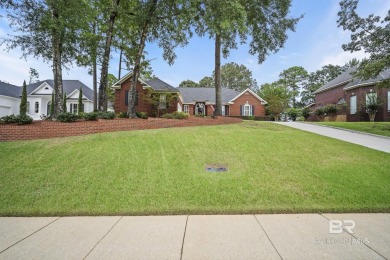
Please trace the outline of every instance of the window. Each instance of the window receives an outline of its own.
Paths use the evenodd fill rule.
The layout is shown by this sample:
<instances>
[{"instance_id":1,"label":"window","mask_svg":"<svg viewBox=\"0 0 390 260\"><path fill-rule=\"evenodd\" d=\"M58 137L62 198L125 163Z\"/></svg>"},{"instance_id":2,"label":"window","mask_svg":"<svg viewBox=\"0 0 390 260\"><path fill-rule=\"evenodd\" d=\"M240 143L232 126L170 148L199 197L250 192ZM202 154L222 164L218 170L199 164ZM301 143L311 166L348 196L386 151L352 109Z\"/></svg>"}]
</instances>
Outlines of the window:
<instances>
[{"instance_id":1,"label":"window","mask_svg":"<svg viewBox=\"0 0 390 260\"><path fill-rule=\"evenodd\" d=\"M388 98L387 96L388 100L387 99L388 102L388 111L390 111L390 91L388 91L388 96L387 94Z\"/></svg>"},{"instance_id":2,"label":"window","mask_svg":"<svg viewBox=\"0 0 390 260\"><path fill-rule=\"evenodd\" d=\"M345 104L346 103L344 98L340 98L337 103L338 104Z\"/></svg>"},{"instance_id":3,"label":"window","mask_svg":"<svg viewBox=\"0 0 390 260\"><path fill-rule=\"evenodd\" d=\"M189 114L189 105L184 105L184 112L188 114Z\"/></svg>"},{"instance_id":4,"label":"window","mask_svg":"<svg viewBox=\"0 0 390 260\"><path fill-rule=\"evenodd\" d=\"M251 107L248 103L244 105L243 108L243 116L251 116Z\"/></svg>"},{"instance_id":5,"label":"window","mask_svg":"<svg viewBox=\"0 0 390 260\"><path fill-rule=\"evenodd\" d=\"M31 102L27 101L26 106L26 112L29 113L30 111L30 103Z\"/></svg>"},{"instance_id":6,"label":"window","mask_svg":"<svg viewBox=\"0 0 390 260\"><path fill-rule=\"evenodd\" d=\"M125 106L128 106L128 102L129 92L127 89L125 92Z\"/></svg>"},{"instance_id":7,"label":"window","mask_svg":"<svg viewBox=\"0 0 390 260\"><path fill-rule=\"evenodd\" d=\"M222 105L221 115L223 116L227 115L225 113L225 107L226 106Z\"/></svg>"},{"instance_id":8,"label":"window","mask_svg":"<svg viewBox=\"0 0 390 260\"><path fill-rule=\"evenodd\" d=\"M35 113L39 113L39 102L35 102Z\"/></svg>"},{"instance_id":9,"label":"window","mask_svg":"<svg viewBox=\"0 0 390 260\"><path fill-rule=\"evenodd\" d=\"M165 94L161 94L159 98L159 109L166 109L167 105L166 104L166 96Z\"/></svg>"},{"instance_id":10,"label":"window","mask_svg":"<svg viewBox=\"0 0 390 260\"><path fill-rule=\"evenodd\" d=\"M182 107L178 102L177 105L177 112L182 112Z\"/></svg>"},{"instance_id":11,"label":"window","mask_svg":"<svg viewBox=\"0 0 390 260\"><path fill-rule=\"evenodd\" d=\"M78 104L70 104L70 113L77 114L78 112Z\"/></svg>"},{"instance_id":12,"label":"window","mask_svg":"<svg viewBox=\"0 0 390 260\"><path fill-rule=\"evenodd\" d=\"M357 110L357 105L356 96L351 96L350 99L350 114L356 114Z\"/></svg>"}]
</instances>

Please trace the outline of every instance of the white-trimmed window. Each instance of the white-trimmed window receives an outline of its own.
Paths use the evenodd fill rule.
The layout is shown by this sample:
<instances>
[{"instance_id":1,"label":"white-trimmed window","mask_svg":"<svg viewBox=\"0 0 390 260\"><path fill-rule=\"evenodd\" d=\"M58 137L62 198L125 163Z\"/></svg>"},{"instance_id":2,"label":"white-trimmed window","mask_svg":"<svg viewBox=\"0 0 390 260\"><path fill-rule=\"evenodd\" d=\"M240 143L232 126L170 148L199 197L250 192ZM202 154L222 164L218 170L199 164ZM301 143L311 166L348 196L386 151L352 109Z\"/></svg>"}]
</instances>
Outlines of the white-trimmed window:
<instances>
[{"instance_id":1,"label":"white-trimmed window","mask_svg":"<svg viewBox=\"0 0 390 260\"><path fill-rule=\"evenodd\" d=\"M252 116L252 106L250 106L247 102L243 107L243 116Z\"/></svg>"},{"instance_id":2,"label":"white-trimmed window","mask_svg":"<svg viewBox=\"0 0 390 260\"><path fill-rule=\"evenodd\" d=\"M356 114L357 110L357 103L356 96L351 96L350 99L350 114Z\"/></svg>"},{"instance_id":3,"label":"white-trimmed window","mask_svg":"<svg viewBox=\"0 0 390 260\"><path fill-rule=\"evenodd\" d=\"M166 96L165 94L161 94L159 98L159 109L166 109Z\"/></svg>"},{"instance_id":4,"label":"white-trimmed window","mask_svg":"<svg viewBox=\"0 0 390 260\"><path fill-rule=\"evenodd\" d=\"M30 111L30 103L31 102L27 101L26 106L26 112L29 113Z\"/></svg>"},{"instance_id":5,"label":"white-trimmed window","mask_svg":"<svg viewBox=\"0 0 390 260\"><path fill-rule=\"evenodd\" d=\"M388 111L390 111L390 91L387 92L388 96L387 94L388 107Z\"/></svg>"},{"instance_id":6,"label":"white-trimmed window","mask_svg":"<svg viewBox=\"0 0 390 260\"><path fill-rule=\"evenodd\" d=\"M34 108L35 113L39 113L39 102L35 102L35 110Z\"/></svg>"},{"instance_id":7,"label":"white-trimmed window","mask_svg":"<svg viewBox=\"0 0 390 260\"><path fill-rule=\"evenodd\" d=\"M226 115L225 106L226 105L222 105L221 113L223 117L224 116Z\"/></svg>"},{"instance_id":8,"label":"white-trimmed window","mask_svg":"<svg viewBox=\"0 0 390 260\"><path fill-rule=\"evenodd\" d=\"M188 114L189 114L189 105L184 105L184 112Z\"/></svg>"},{"instance_id":9,"label":"white-trimmed window","mask_svg":"<svg viewBox=\"0 0 390 260\"><path fill-rule=\"evenodd\" d=\"M78 114L78 104L74 103L73 103L71 104L70 105L70 113L77 114Z\"/></svg>"}]
</instances>

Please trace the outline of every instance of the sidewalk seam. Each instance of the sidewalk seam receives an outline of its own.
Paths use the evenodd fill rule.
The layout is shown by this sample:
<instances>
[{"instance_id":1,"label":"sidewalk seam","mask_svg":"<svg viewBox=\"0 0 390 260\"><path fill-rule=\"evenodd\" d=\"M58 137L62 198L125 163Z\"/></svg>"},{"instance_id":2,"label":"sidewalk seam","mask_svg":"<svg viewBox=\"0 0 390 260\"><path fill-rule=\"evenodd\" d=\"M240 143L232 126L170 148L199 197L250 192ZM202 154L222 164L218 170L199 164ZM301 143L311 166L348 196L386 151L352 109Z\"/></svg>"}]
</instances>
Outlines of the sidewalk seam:
<instances>
[{"instance_id":1,"label":"sidewalk seam","mask_svg":"<svg viewBox=\"0 0 390 260\"><path fill-rule=\"evenodd\" d=\"M16 242L10 246L0 252L0 254L4 252L10 248L14 246L22 241L26 239L43 229L51 224L61 218L62 217L60 217L56 218L56 219L52 221L40 228L29 235Z\"/></svg>"},{"instance_id":2,"label":"sidewalk seam","mask_svg":"<svg viewBox=\"0 0 390 260\"><path fill-rule=\"evenodd\" d=\"M275 246L265 230L262 226L260 222L256 217L254 214L253 216L259 225L260 227L263 231L270 242L271 244L274 248L278 255L279 255L280 259L284 259L282 257Z\"/></svg>"},{"instance_id":3,"label":"sidewalk seam","mask_svg":"<svg viewBox=\"0 0 390 260\"><path fill-rule=\"evenodd\" d=\"M387 258L380 253L378 252L367 244L365 243L363 243L364 245L376 253L384 259L388 260L387 259L389 258ZM358 239L357 237L350 233L343 227L342 228L345 232L351 236L356 239ZM331 220L329 219L322 214L321 212L320 215L329 221Z\"/></svg>"},{"instance_id":4,"label":"sidewalk seam","mask_svg":"<svg viewBox=\"0 0 390 260\"><path fill-rule=\"evenodd\" d=\"M87 254L83 259L83 260L87 258L90 254L97 246L108 234L117 224L123 217L122 215L114 224L104 235L93 247Z\"/></svg>"},{"instance_id":5,"label":"sidewalk seam","mask_svg":"<svg viewBox=\"0 0 390 260\"><path fill-rule=\"evenodd\" d=\"M184 245L186 233L187 225L189 216L187 215L185 227L183 236L182 245L181 249L180 260L182 260L183 254Z\"/></svg>"}]
</instances>

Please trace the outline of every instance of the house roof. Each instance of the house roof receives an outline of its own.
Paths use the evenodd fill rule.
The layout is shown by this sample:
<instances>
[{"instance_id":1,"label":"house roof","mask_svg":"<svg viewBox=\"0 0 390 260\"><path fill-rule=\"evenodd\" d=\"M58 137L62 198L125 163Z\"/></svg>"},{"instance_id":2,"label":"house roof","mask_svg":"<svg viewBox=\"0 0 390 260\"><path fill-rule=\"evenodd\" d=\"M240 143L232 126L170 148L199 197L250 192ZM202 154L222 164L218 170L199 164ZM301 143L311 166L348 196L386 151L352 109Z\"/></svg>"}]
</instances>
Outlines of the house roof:
<instances>
[{"instance_id":1,"label":"house roof","mask_svg":"<svg viewBox=\"0 0 390 260\"><path fill-rule=\"evenodd\" d=\"M352 73L356 71L357 67L358 66L354 66L344 72L315 91L314 94L316 94L345 84L346 85L342 88L345 89L350 89L363 85L369 85L374 84L385 79L386 79L390 78L390 69L387 69L381 72L377 77L366 80L359 79L353 78Z\"/></svg>"},{"instance_id":2,"label":"house roof","mask_svg":"<svg viewBox=\"0 0 390 260\"><path fill-rule=\"evenodd\" d=\"M0 95L5 96L16 98L19 98L19 94L21 90L21 88L17 86L4 82L0 81Z\"/></svg>"},{"instance_id":3,"label":"house roof","mask_svg":"<svg viewBox=\"0 0 390 260\"><path fill-rule=\"evenodd\" d=\"M183 98L183 102L186 103L193 103L197 101L202 101L211 103L215 103L215 88L203 88L199 87L195 88L190 87L192 88L180 87L182 88L178 88ZM221 89L222 99L222 103L227 103L229 102L240 94L241 93L232 89L223 88Z\"/></svg>"},{"instance_id":4,"label":"house roof","mask_svg":"<svg viewBox=\"0 0 390 260\"><path fill-rule=\"evenodd\" d=\"M68 94L68 95L75 91L77 88L77 90L81 88L82 86L83 91L83 95L89 99L89 100L93 100L93 91L87 86L80 81L78 80L63 80L63 92ZM43 80L45 81L40 81L35 83L29 84L27 87L27 95L35 95L31 93L38 88L40 86L45 83L49 84L53 89L54 87L54 80ZM21 89L19 94L20 96L21 94Z\"/></svg>"},{"instance_id":5,"label":"house roof","mask_svg":"<svg viewBox=\"0 0 390 260\"><path fill-rule=\"evenodd\" d=\"M161 91L174 92L178 92L180 91L176 88L163 81L158 78L156 78L146 81L147 85L151 87L154 91Z\"/></svg>"}]
</instances>

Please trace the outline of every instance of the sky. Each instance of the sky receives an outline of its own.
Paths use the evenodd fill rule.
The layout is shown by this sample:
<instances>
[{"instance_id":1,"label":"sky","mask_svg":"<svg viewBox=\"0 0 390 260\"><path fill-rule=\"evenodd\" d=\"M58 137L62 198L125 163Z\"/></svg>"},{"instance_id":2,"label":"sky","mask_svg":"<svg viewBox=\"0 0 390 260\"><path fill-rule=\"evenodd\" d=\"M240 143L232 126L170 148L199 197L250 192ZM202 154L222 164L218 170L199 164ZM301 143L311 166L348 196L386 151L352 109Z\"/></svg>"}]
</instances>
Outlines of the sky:
<instances>
[{"instance_id":1,"label":"sky","mask_svg":"<svg viewBox=\"0 0 390 260\"><path fill-rule=\"evenodd\" d=\"M350 32L337 27L337 13L340 9L338 0L293 0L289 16L297 17L303 14L304 18L299 21L295 32L288 32L288 39L283 48L276 53L269 55L262 64L258 64L256 56L250 55L248 45L240 45L237 50L232 50L229 57L221 61L222 65L229 62L233 62L244 65L252 71L252 75L259 85L277 80L280 72L293 66L301 66L310 72L316 71L326 64L343 65L353 58L362 59L368 55L363 52L344 52L341 47L343 43L348 43L350 39ZM179 85L181 81L189 79L197 82L205 76L211 76L214 68L214 40L206 37L193 36L186 47L176 49L177 58L172 66L162 59L162 50L155 44L148 43L146 49L147 57L151 62L154 75L175 87ZM5 46L0 46L0 80L16 85L21 85L25 79L28 83L30 66L38 71L40 80L52 79L53 77L51 65L33 57L21 58L22 54L20 48L9 51L5 50ZM371 13L384 17L390 7L390 0L359 0L358 15L365 17ZM92 78L88 73L88 69L73 65L69 70L63 69L63 79L77 79L92 88ZM0 20L0 38L5 37L14 33L10 27L7 18L3 16ZM113 51L109 72L117 76L118 68L119 54ZM129 71L122 71L121 76L125 75ZM4 14L4 10L0 10L0 14Z\"/></svg>"}]
</instances>

